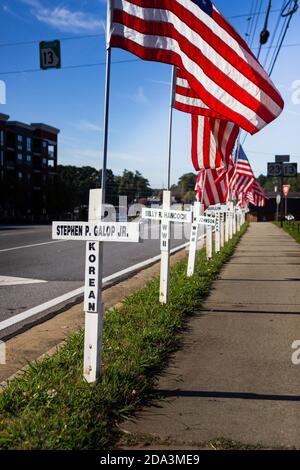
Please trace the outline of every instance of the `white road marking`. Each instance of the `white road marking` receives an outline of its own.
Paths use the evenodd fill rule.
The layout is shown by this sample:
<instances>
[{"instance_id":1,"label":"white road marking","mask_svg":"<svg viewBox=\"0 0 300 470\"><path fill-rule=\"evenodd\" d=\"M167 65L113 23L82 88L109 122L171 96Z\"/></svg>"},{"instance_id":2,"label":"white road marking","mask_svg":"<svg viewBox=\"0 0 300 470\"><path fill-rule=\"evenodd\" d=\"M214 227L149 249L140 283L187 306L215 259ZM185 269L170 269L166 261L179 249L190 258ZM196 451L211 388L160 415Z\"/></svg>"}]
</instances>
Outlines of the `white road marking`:
<instances>
[{"instance_id":1,"label":"white road marking","mask_svg":"<svg viewBox=\"0 0 300 470\"><path fill-rule=\"evenodd\" d=\"M23 249L39 246L41 246L56 243L60 243L66 241L64 240L59 240L55 241L45 242L41 243L28 245L14 247L10 248L2 249L1 248L0 253L2 252L6 252Z\"/></svg>"},{"instance_id":2,"label":"white road marking","mask_svg":"<svg viewBox=\"0 0 300 470\"><path fill-rule=\"evenodd\" d=\"M23 321L27 319L50 309L59 305L60 304L77 297L83 295L84 291L84 286L69 292L49 301L38 306L16 315L4 321L0 322L0 331ZM133 272L138 271L160 260L161 256L158 255L154 257L127 268L104 278L103 279L103 285L107 284L112 281L119 279L128 274ZM172 249L171 254L175 253L185 248L190 244L188 242ZM199 237L204 238L205 236Z\"/></svg>"},{"instance_id":3,"label":"white road marking","mask_svg":"<svg viewBox=\"0 0 300 470\"><path fill-rule=\"evenodd\" d=\"M23 285L30 284L45 283L48 281L42 280L30 279L26 278L12 277L4 276L0 276L0 287L7 286Z\"/></svg>"}]
</instances>

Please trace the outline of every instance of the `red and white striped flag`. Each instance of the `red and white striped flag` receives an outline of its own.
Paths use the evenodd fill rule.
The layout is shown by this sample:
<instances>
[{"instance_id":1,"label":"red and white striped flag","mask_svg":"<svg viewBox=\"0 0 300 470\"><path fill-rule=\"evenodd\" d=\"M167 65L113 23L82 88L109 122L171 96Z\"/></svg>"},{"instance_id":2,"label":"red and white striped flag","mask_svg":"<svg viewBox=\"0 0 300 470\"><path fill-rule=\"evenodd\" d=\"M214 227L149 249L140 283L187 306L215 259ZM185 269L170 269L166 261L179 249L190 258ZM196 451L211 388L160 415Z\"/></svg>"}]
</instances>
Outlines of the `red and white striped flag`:
<instances>
[{"instance_id":1,"label":"red and white striped flag","mask_svg":"<svg viewBox=\"0 0 300 470\"><path fill-rule=\"evenodd\" d=\"M257 180L255 180L253 184L246 194L246 199L253 205L259 207L265 207L267 198L266 193Z\"/></svg>"},{"instance_id":2,"label":"red and white striped flag","mask_svg":"<svg viewBox=\"0 0 300 470\"><path fill-rule=\"evenodd\" d=\"M252 134L254 134L271 122L281 113L284 105L282 98L269 77L245 42L221 15L210 0L110 0L110 27L108 31L108 46L119 47L129 51L143 59L164 62L178 67L185 72L189 84L203 103L220 118L233 122Z\"/></svg>"},{"instance_id":3,"label":"red and white striped flag","mask_svg":"<svg viewBox=\"0 0 300 470\"><path fill-rule=\"evenodd\" d=\"M178 110L192 114L192 160L195 170L219 168L223 166L227 166L230 157L233 151L234 145L239 133L239 127L235 124L229 121L215 117L215 113L203 103L189 85L185 73L177 68L175 80L174 107Z\"/></svg>"},{"instance_id":4,"label":"red and white striped flag","mask_svg":"<svg viewBox=\"0 0 300 470\"><path fill-rule=\"evenodd\" d=\"M240 193L246 193L251 187L255 181L255 177L252 169L248 159L241 145L239 148L234 174L230 182L230 187L232 194L234 198L238 198Z\"/></svg>"},{"instance_id":5,"label":"red and white striped flag","mask_svg":"<svg viewBox=\"0 0 300 470\"><path fill-rule=\"evenodd\" d=\"M234 147L235 142L239 134L239 130L238 126L231 122L214 118L203 116L192 115L192 160L195 170L198 171L202 169L215 169L223 166L227 167L231 155Z\"/></svg>"},{"instance_id":6,"label":"red and white striped flag","mask_svg":"<svg viewBox=\"0 0 300 470\"><path fill-rule=\"evenodd\" d=\"M206 210L209 206L214 205L221 203L222 204L226 203L228 194L228 180L227 173L223 173L223 175L220 179L220 171L213 169L200 171L197 178L196 185L195 189L197 193L197 200L203 204Z\"/></svg>"}]
</instances>

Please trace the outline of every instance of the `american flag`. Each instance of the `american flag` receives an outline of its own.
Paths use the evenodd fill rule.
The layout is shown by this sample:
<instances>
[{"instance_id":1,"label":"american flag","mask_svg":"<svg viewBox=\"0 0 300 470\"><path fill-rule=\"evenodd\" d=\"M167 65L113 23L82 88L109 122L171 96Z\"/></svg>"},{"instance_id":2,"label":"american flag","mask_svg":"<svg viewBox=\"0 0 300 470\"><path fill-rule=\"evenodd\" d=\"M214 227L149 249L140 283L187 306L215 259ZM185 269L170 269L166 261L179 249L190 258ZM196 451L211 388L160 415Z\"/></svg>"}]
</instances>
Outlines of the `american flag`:
<instances>
[{"instance_id":1,"label":"american flag","mask_svg":"<svg viewBox=\"0 0 300 470\"><path fill-rule=\"evenodd\" d=\"M252 205L260 207L265 207L267 198L266 193L257 180L255 180L253 184L246 194L246 200L248 200Z\"/></svg>"},{"instance_id":2,"label":"american flag","mask_svg":"<svg viewBox=\"0 0 300 470\"><path fill-rule=\"evenodd\" d=\"M203 103L219 117L235 123L253 135L275 119L282 111L284 104L278 91L246 43L221 15L210 0L110 0L110 26L108 30L108 46L119 47L129 51L143 59L164 62L178 67L185 72L189 84Z\"/></svg>"},{"instance_id":3,"label":"american flag","mask_svg":"<svg viewBox=\"0 0 300 470\"><path fill-rule=\"evenodd\" d=\"M215 205L220 203L222 204L226 203L228 195L228 178L225 172L220 179L220 171L213 169L209 169L207 170L201 170L198 175L195 189L197 193L197 200L204 205L205 210L210 206Z\"/></svg>"},{"instance_id":4,"label":"american flag","mask_svg":"<svg viewBox=\"0 0 300 470\"><path fill-rule=\"evenodd\" d=\"M233 150L235 142L239 133L239 129L238 126L231 122L214 118L203 116L192 115L192 160L195 170L198 171L202 169L215 169L228 165L230 156Z\"/></svg>"},{"instance_id":5,"label":"american flag","mask_svg":"<svg viewBox=\"0 0 300 470\"><path fill-rule=\"evenodd\" d=\"M237 153L238 153L237 157L237 161L236 161L234 174L230 182L230 186L233 196L234 197L238 197L240 193L246 193L251 187L254 183L255 179L251 166L245 153L242 147L243 146L239 146Z\"/></svg>"}]
</instances>

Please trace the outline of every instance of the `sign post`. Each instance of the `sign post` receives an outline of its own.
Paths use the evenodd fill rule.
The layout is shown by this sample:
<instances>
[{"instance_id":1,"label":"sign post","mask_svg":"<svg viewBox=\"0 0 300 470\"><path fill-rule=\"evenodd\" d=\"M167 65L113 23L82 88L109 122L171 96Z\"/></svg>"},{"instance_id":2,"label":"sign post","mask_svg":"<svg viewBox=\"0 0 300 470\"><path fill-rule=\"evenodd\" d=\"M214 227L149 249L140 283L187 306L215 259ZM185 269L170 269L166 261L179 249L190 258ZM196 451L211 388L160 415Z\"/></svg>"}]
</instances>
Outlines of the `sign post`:
<instances>
[{"instance_id":1,"label":"sign post","mask_svg":"<svg viewBox=\"0 0 300 470\"><path fill-rule=\"evenodd\" d=\"M192 211L183 211L171 210L171 191L164 191L163 198L163 209L142 208L142 219L151 220L156 220L161 222L161 260L160 283L160 302L166 304L169 302L170 266L170 227L171 223L192 223Z\"/></svg>"}]
</instances>

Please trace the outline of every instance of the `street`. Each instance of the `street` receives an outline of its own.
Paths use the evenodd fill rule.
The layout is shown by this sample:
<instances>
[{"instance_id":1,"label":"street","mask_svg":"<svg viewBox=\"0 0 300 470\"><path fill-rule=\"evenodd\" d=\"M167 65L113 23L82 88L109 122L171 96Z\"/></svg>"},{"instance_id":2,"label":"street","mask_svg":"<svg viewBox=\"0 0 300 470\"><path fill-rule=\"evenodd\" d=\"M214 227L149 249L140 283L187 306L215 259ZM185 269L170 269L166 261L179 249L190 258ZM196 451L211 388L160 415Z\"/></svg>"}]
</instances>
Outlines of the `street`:
<instances>
[{"instance_id":1,"label":"street","mask_svg":"<svg viewBox=\"0 0 300 470\"><path fill-rule=\"evenodd\" d=\"M33 308L83 286L84 280L85 248L85 242L55 241L51 240L51 226L21 226L8 228L0 231L0 322ZM139 244L107 243L104 252L104 278L155 256L159 254L160 245L158 237L160 227L156 224L152 224L152 234L154 239L146 240ZM186 237L174 240L174 232L173 230L171 246L175 247L181 245L187 241ZM0 332L1 337L6 330ZM190 232L188 227L186 233Z\"/></svg>"}]
</instances>

